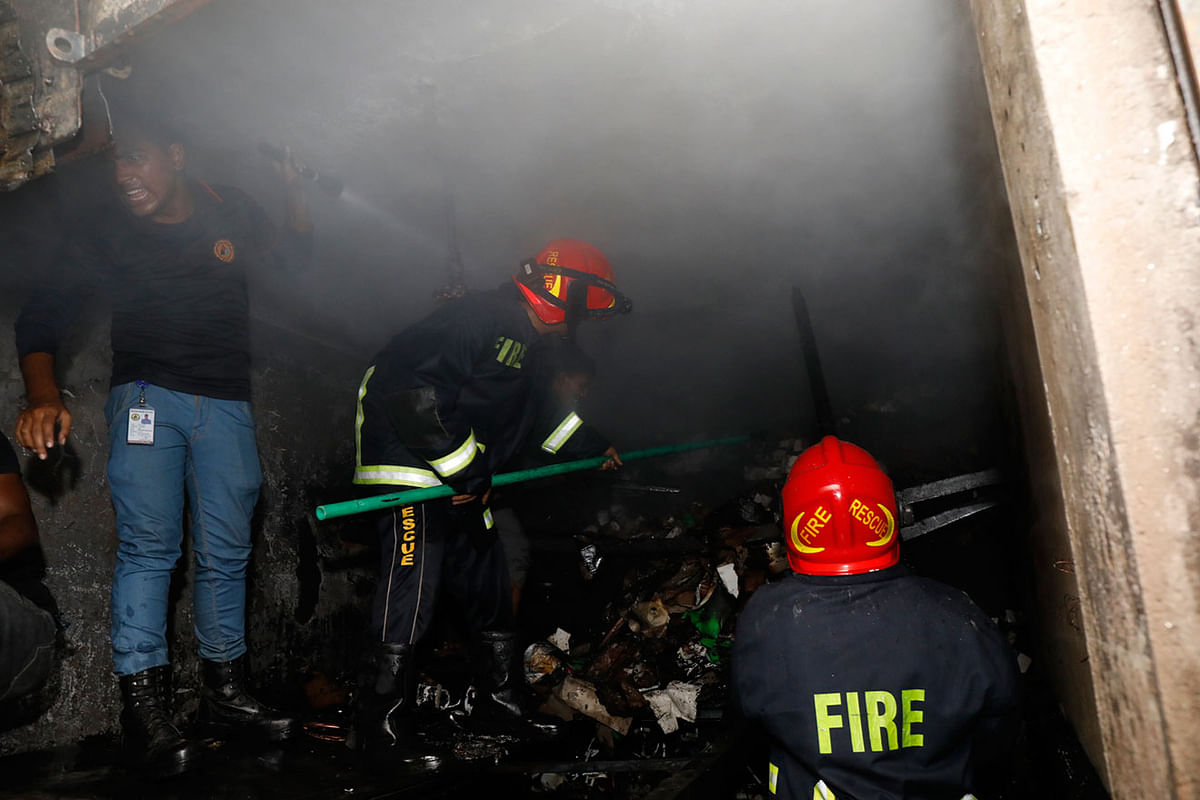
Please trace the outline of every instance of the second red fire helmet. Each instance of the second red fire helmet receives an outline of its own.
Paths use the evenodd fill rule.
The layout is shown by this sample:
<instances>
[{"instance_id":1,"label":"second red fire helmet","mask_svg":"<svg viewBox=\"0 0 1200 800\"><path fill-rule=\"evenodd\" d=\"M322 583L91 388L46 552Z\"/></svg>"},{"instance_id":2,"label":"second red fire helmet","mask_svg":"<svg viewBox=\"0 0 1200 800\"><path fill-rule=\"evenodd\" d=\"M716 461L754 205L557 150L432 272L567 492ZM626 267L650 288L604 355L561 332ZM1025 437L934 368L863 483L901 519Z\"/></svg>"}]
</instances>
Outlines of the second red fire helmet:
<instances>
[{"instance_id":1,"label":"second red fire helmet","mask_svg":"<svg viewBox=\"0 0 1200 800\"><path fill-rule=\"evenodd\" d=\"M784 533L790 567L796 572L811 575L838 575L866 573L890 567L899 561L899 537L896 499L892 482L871 455L860 447L831 436L827 436L799 456L782 491L784 511Z\"/></svg>"}]
</instances>

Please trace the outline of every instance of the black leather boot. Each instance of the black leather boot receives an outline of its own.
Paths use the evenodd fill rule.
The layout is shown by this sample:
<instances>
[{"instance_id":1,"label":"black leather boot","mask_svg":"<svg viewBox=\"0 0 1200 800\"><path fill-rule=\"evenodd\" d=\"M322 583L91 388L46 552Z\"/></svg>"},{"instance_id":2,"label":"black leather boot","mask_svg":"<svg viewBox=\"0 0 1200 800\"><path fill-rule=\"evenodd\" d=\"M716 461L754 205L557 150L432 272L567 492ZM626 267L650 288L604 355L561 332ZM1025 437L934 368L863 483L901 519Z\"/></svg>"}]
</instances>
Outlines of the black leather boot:
<instances>
[{"instance_id":1,"label":"black leather boot","mask_svg":"<svg viewBox=\"0 0 1200 800\"><path fill-rule=\"evenodd\" d=\"M474 704L470 714L470 725L481 732L509 734L523 738L553 738L563 734L564 728L561 720L536 711L541 702L525 684L522 655L515 632L506 630L494 630L481 633L481 670L477 684Z\"/></svg>"},{"instance_id":2,"label":"black leather boot","mask_svg":"<svg viewBox=\"0 0 1200 800\"><path fill-rule=\"evenodd\" d=\"M122 728L121 754L128 765L157 777L166 777L183 773L195 767L200 759L201 751L196 745L184 738L173 723L170 709L171 685L169 666L159 666L130 675L118 676L123 703L120 719Z\"/></svg>"},{"instance_id":3,"label":"black leather boot","mask_svg":"<svg viewBox=\"0 0 1200 800\"><path fill-rule=\"evenodd\" d=\"M225 662L202 660L203 682L201 690L198 718L201 722L223 728L230 728L254 735L259 735L272 742L288 739L297 727L295 719L258 701L248 691L245 684L245 656L240 656L231 661Z\"/></svg>"},{"instance_id":4,"label":"black leather boot","mask_svg":"<svg viewBox=\"0 0 1200 800\"><path fill-rule=\"evenodd\" d=\"M382 764L390 762L410 766L436 767L441 761L437 754L422 747L417 734L415 710L416 677L412 645L382 642L375 644L364 663L355 700L355 727L347 741L347 747L366 751L368 756Z\"/></svg>"}]
</instances>

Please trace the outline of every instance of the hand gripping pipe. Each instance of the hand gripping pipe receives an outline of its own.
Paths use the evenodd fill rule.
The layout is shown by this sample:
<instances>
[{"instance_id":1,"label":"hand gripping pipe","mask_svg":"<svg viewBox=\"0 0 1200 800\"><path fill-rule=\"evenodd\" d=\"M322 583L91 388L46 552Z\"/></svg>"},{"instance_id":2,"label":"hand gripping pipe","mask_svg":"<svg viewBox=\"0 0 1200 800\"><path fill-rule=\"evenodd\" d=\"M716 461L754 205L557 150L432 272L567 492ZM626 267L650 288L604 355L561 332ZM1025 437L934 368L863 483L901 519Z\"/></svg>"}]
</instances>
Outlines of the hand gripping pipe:
<instances>
[{"instance_id":1,"label":"hand gripping pipe","mask_svg":"<svg viewBox=\"0 0 1200 800\"><path fill-rule=\"evenodd\" d=\"M447 485L380 495L354 500L317 506L315 512L318 521L383 509L396 505L405 505L453 495L455 491ZM598 468L608 461L608 457L600 456L530 469L499 474L493 477L492 486L499 487L572 472ZM744 442L751 438L747 435L639 450L621 454L622 461L626 462L700 449L712 448Z\"/></svg>"}]
</instances>

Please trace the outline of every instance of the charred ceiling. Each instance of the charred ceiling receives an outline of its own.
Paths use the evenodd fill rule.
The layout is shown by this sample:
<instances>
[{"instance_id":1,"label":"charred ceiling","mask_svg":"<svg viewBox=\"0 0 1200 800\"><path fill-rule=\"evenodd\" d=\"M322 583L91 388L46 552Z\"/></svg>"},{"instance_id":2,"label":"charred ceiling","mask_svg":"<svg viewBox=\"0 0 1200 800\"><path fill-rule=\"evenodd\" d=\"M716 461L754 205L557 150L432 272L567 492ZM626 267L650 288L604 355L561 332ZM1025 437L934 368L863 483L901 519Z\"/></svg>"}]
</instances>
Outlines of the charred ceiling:
<instances>
[{"instance_id":1,"label":"charred ceiling","mask_svg":"<svg viewBox=\"0 0 1200 800\"><path fill-rule=\"evenodd\" d=\"M124 46L154 33L201 6L210 0L0 0L0 190L10 191L52 170L56 162L55 148L68 144L67 160L101 146L103 137L73 143L83 124L82 86L88 72L121 64Z\"/></svg>"}]
</instances>

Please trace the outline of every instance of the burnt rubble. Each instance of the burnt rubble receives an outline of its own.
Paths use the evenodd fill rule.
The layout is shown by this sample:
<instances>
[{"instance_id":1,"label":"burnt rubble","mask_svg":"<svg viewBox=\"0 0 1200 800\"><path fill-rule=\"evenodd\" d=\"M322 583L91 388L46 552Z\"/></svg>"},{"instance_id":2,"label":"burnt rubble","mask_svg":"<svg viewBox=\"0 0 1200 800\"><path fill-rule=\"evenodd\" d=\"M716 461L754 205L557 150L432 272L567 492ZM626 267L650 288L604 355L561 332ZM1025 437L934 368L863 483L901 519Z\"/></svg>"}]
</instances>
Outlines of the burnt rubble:
<instances>
[{"instance_id":1,"label":"burnt rubble","mask_svg":"<svg viewBox=\"0 0 1200 800\"><path fill-rule=\"evenodd\" d=\"M532 640L524 652L526 681L543 700L542 711L568 721L573 734L556 764L531 761L526 743L470 736L462 728L430 733L460 759L507 763L510 770L525 769L536 791L585 796L602 783L619 796L635 797L669 772L717 750L725 728L729 660L735 615L755 588L788 569L779 528L779 488L802 442L789 440L759 451L743 471L744 484L734 498L711 508L659 485L651 487L661 509L665 497L672 501L665 515L639 514L636 500L648 492L614 491L617 501L602 507L578 533L534 541L535 557L554 562L528 590L522 617ZM445 660L426 669L417 703L425 713L461 718L470 712L472 688Z\"/></svg>"}]
</instances>

